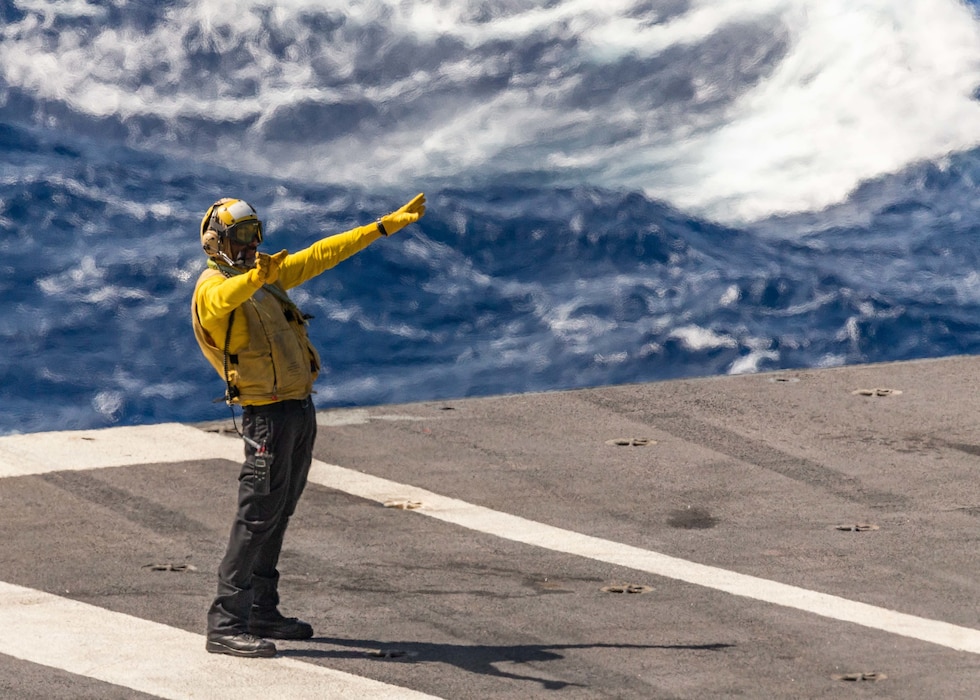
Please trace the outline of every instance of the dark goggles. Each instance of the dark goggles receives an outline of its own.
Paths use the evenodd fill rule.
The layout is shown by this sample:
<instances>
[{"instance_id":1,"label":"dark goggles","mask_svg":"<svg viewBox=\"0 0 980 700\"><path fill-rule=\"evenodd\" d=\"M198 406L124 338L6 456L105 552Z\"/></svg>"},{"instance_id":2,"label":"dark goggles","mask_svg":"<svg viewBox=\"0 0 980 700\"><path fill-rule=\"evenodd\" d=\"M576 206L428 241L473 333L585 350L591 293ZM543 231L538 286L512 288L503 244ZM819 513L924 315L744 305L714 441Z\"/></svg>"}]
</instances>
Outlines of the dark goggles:
<instances>
[{"instance_id":1,"label":"dark goggles","mask_svg":"<svg viewBox=\"0 0 980 700\"><path fill-rule=\"evenodd\" d=\"M248 245L255 241L261 243L263 239L262 225L259 220L252 219L240 222L228 228L225 234L233 241L242 245Z\"/></svg>"}]
</instances>

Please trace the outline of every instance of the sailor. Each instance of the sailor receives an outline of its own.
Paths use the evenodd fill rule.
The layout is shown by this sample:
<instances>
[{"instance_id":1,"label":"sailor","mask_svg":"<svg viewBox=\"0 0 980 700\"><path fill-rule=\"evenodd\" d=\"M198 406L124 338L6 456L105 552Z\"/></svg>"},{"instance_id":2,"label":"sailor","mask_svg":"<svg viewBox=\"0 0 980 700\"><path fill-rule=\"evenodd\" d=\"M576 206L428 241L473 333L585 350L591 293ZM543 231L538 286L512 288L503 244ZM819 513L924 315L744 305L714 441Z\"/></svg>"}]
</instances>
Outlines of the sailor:
<instances>
[{"instance_id":1,"label":"sailor","mask_svg":"<svg viewBox=\"0 0 980 700\"><path fill-rule=\"evenodd\" d=\"M291 254L284 250L272 255L256 251L265 234L255 208L241 199L223 198L208 208L200 227L201 242L209 260L195 287L192 303L192 329L203 353L226 384L226 402L242 406L242 433L245 457L239 479L238 508L224 557L219 566L217 593L207 614L207 652L246 657L270 657L278 652L271 639L308 639L314 635L310 623L280 614L277 567L286 528L307 481L317 427L311 393L320 368L320 358L307 333L307 319L285 292L320 274L384 236L393 234L425 215L425 197L421 193L404 206L370 224L323 238L306 249Z\"/></svg>"}]
</instances>

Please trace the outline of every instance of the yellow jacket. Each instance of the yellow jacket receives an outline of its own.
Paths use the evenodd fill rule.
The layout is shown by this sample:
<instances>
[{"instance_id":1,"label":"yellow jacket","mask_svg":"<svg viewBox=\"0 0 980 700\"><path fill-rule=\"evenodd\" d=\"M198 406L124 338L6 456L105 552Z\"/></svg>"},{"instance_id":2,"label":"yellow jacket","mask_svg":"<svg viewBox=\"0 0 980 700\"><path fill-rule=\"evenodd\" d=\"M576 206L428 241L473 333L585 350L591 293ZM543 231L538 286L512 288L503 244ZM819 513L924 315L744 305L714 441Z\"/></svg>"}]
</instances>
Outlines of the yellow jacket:
<instances>
[{"instance_id":1,"label":"yellow jacket","mask_svg":"<svg viewBox=\"0 0 980 700\"><path fill-rule=\"evenodd\" d=\"M214 267L209 266L198 279L192 301L192 321L196 338L204 355L223 379L227 379L239 394L232 401L245 405L263 405L289 399L302 399L310 395L320 368L319 355L307 336L306 325L295 306L283 302L265 287L256 288L242 274L227 277ZM275 284L282 292L305 282L365 248L380 237L377 226L372 224L324 238L305 249L287 256L280 264L278 279ZM228 337L229 317L232 321L231 333ZM228 338L227 358L224 349Z\"/></svg>"}]
</instances>

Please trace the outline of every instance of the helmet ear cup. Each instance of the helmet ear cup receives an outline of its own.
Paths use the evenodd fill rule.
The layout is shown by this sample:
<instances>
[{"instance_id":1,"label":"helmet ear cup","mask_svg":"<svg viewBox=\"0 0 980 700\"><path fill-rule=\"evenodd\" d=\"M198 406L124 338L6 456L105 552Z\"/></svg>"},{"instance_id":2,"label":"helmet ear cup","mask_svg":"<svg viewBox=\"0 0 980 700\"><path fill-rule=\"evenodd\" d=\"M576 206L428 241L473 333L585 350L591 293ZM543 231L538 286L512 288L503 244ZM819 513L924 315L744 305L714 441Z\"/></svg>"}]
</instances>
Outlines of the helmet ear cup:
<instances>
[{"instance_id":1,"label":"helmet ear cup","mask_svg":"<svg viewBox=\"0 0 980 700\"><path fill-rule=\"evenodd\" d=\"M230 198L223 198L218 200L209 207L202 220L200 229L202 248L209 257L217 256L221 251L222 235L211 228L213 215L216 208L223 204L234 200Z\"/></svg>"},{"instance_id":2,"label":"helmet ear cup","mask_svg":"<svg viewBox=\"0 0 980 700\"><path fill-rule=\"evenodd\" d=\"M211 257L217 256L220 252L220 239L218 234L212 229L208 229L201 234L201 241L203 249L208 256Z\"/></svg>"}]
</instances>

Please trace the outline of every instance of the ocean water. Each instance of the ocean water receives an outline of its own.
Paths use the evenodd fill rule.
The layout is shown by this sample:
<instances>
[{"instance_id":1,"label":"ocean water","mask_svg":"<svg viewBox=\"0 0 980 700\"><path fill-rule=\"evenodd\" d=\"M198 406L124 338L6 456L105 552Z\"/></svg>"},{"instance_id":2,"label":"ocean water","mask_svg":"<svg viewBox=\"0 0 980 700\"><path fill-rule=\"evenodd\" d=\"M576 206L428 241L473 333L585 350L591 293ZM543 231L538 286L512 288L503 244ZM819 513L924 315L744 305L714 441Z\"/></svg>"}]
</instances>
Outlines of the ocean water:
<instances>
[{"instance_id":1,"label":"ocean water","mask_svg":"<svg viewBox=\"0 0 980 700\"><path fill-rule=\"evenodd\" d=\"M980 6L960 0L606 0L518 0L206 1L0 0L0 434L224 418L223 384L197 350L189 323L189 296L205 261L196 233L204 210L219 196L243 197L257 207L267 227L266 251L298 250L323 236L366 223L424 190L430 207L424 220L293 291L327 366L316 386L319 408L542 391L646 381L980 353Z\"/></svg>"}]
</instances>

